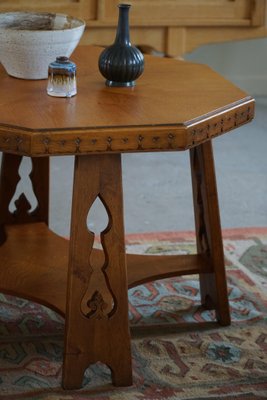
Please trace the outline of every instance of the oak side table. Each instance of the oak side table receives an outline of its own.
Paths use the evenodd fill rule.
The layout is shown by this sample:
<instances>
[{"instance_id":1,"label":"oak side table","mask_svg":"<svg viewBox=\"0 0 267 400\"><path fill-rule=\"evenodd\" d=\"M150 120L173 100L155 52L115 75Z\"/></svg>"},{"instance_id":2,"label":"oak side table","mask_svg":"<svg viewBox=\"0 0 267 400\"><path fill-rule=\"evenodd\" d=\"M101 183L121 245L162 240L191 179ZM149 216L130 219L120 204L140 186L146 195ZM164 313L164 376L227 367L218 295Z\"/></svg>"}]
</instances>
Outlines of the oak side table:
<instances>
[{"instance_id":1,"label":"oak side table","mask_svg":"<svg viewBox=\"0 0 267 400\"><path fill-rule=\"evenodd\" d=\"M0 149L3 153L0 182L0 291L19 296L41 303L57 311L66 318L63 375L63 387L69 389L80 388L86 367L100 360L111 368L113 384L120 386L131 385L132 379L127 288L160 278L181 275L199 274L202 304L216 311L218 323L228 325L230 321L219 212L212 148L212 139L250 121L254 115L254 100L206 66L169 59L147 57L144 73L134 88L107 88L98 70L97 61L101 49L94 47L78 47L73 57L78 67L78 96L69 99L55 98L46 95L46 81L28 81L12 78L0 67L1 104L0 111ZM126 255L124 243L123 204L121 169L121 153L134 152L144 152L184 150L190 151L197 244L197 255L158 256ZM60 237L48 229L49 193L49 157L53 156L75 155L75 163L70 241ZM20 179L18 170L23 156L32 158L32 170L29 176L39 205L30 213L30 205L24 193L17 199L15 211L10 212L10 203ZM104 251L93 249L94 233L89 230L86 223L89 210L97 197L103 202L109 217L109 223L101 235L101 243Z\"/></svg>"}]
</instances>

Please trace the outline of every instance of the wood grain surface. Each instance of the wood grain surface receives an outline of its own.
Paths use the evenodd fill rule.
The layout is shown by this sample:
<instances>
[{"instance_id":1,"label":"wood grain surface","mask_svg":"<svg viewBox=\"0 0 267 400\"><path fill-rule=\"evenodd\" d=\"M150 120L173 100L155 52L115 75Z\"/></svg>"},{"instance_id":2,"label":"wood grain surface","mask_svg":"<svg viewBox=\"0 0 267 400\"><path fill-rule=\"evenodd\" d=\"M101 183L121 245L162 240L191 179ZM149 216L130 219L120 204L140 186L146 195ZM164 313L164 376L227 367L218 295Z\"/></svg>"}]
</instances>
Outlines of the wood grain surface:
<instances>
[{"instance_id":1,"label":"wood grain surface","mask_svg":"<svg viewBox=\"0 0 267 400\"><path fill-rule=\"evenodd\" d=\"M81 387L84 371L88 365L100 361L108 365L112 372L112 380L115 385L130 385L132 380L127 288L156 279L180 275L198 274L200 278L201 298L202 304L215 310L217 321L223 325L228 325L230 321L217 191L211 139L250 121L254 115L254 100L206 66L147 56L145 72L134 88L107 88L97 68L97 60L101 49L92 47L79 47L73 57L78 66L78 95L72 99L53 98L46 95L46 81L27 81L11 78L1 68L0 75L1 94L0 121L0 150L4 151L0 179L0 261L0 290L45 304L66 316L63 376L63 388L72 389ZM190 149L197 246L197 254L177 256L158 256L126 255L124 241L121 153L128 152L185 150ZM51 232L48 227L49 155L75 154L75 163L70 243ZM20 180L21 155L31 156L32 169L28 176L37 200L37 208L31 213L26 196L22 193L15 203L16 211L10 211L10 203ZM88 229L91 208L98 197L101 201L109 222L100 235L102 251L94 249L95 233Z\"/></svg>"},{"instance_id":2,"label":"wood grain surface","mask_svg":"<svg viewBox=\"0 0 267 400\"><path fill-rule=\"evenodd\" d=\"M254 102L252 98L206 66L170 59L147 56L145 62L145 70L134 88L107 88L98 70L97 63L101 48L82 46L77 48L73 58L77 65L78 95L71 98L54 98L46 94L46 80L36 81L22 80L10 77L0 67L1 102L0 113L0 150L17 154L36 156L47 156L53 154L76 154L118 152L170 150L184 150L222 134L250 121L254 115Z\"/></svg>"}]
</instances>

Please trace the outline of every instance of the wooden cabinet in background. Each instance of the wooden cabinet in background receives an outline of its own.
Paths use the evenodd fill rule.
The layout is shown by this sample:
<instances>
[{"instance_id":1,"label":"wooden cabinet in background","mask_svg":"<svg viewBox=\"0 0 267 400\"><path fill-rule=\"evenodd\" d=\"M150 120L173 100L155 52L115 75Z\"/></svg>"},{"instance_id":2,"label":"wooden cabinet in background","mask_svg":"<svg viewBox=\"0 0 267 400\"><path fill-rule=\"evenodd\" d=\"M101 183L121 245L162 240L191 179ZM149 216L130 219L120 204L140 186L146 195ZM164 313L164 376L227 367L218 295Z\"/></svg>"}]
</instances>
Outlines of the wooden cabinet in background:
<instances>
[{"instance_id":1,"label":"wooden cabinet in background","mask_svg":"<svg viewBox=\"0 0 267 400\"><path fill-rule=\"evenodd\" d=\"M266 0L132 0L126 2L133 5L130 13L131 39L134 44L152 46L157 50L175 56L191 51L202 44L261 37L266 36ZM23 10L33 10L65 13L85 19L87 23L87 29L82 39L82 44L110 45L114 40L118 14L117 5L120 0L4 0L0 1L0 11Z\"/></svg>"}]
</instances>

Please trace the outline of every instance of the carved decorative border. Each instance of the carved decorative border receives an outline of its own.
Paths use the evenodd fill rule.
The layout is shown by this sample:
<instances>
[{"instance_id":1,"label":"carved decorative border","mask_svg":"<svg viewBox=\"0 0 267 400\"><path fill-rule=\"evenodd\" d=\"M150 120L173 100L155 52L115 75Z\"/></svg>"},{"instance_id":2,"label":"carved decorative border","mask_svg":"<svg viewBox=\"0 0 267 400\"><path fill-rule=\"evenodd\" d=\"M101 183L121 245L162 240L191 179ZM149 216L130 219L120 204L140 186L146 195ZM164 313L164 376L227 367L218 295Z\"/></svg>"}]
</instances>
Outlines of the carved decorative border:
<instances>
[{"instance_id":1,"label":"carved decorative border","mask_svg":"<svg viewBox=\"0 0 267 400\"><path fill-rule=\"evenodd\" d=\"M95 153L124 152L157 151L185 150L211 139L240 126L252 120L254 116L254 100L252 99L245 103L198 121L183 125L173 126L135 127L88 129L79 129L63 131L39 132L41 131L33 132L18 128L0 127L0 150L6 152L22 155L37 156L81 154Z\"/></svg>"},{"instance_id":2,"label":"carved decorative border","mask_svg":"<svg viewBox=\"0 0 267 400\"><path fill-rule=\"evenodd\" d=\"M0 127L0 151L22 155L30 155L31 141L31 134L25 130L22 134L21 129L17 128L4 127Z\"/></svg>"},{"instance_id":3,"label":"carved decorative border","mask_svg":"<svg viewBox=\"0 0 267 400\"><path fill-rule=\"evenodd\" d=\"M249 122L254 118L254 112L255 107L254 102L248 102L248 103L238 108L227 111L216 116L208 119L195 125L191 125L189 129L189 147L197 145L205 141L221 135L240 126Z\"/></svg>"}]
</instances>

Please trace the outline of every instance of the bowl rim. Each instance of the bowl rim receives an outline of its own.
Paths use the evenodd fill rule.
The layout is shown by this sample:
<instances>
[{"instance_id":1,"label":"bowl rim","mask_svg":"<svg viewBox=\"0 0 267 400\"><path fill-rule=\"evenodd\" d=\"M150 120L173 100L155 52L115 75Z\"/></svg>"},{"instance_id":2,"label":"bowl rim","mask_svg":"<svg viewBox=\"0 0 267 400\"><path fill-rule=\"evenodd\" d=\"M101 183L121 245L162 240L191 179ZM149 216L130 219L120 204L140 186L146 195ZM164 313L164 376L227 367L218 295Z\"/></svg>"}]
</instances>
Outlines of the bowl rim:
<instances>
[{"instance_id":1,"label":"bowl rim","mask_svg":"<svg viewBox=\"0 0 267 400\"><path fill-rule=\"evenodd\" d=\"M21 32L21 33L26 32L43 32L41 33L48 32L67 31L71 31L75 29L79 29L86 26L86 22L82 19L77 17L72 16L68 14L52 12L26 11L21 11L23 10L19 11L0 12L0 21L2 16L9 15L21 14L36 15L50 15L66 17L70 18L79 22L80 24L77 26L72 28L52 29L48 30L44 29L45 30L35 29L21 29L23 30L7 27L1 27L0 25L0 31Z\"/></svg>"}]
</instances>

